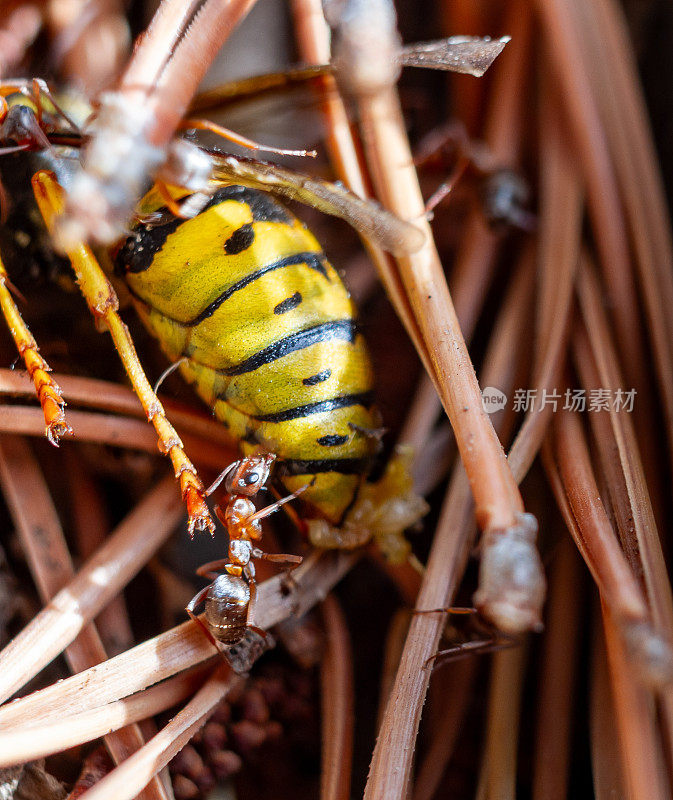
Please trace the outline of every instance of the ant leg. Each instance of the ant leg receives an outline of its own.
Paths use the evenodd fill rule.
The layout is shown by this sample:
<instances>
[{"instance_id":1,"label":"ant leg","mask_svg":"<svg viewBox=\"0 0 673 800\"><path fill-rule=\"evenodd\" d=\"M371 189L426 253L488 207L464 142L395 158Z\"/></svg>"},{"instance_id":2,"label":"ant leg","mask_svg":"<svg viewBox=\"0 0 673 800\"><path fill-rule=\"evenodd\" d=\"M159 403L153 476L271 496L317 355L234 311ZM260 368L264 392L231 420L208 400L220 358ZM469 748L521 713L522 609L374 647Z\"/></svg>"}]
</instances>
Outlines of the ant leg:
<instances>
[{"instance_id":1,"label":"ant leg","mask_svg":"<svg viewBox=\"0 0 673 800\"><path fill-rule=\"evenodd\" d=\"M68 254L81 291L95 318L105 322L134 389L148 418L157 432L160 451L171 459L176 477L180 482L181 493L188 510L188 529L191 536L197 530L207 529L214 535L215 527L205 500L203 487L195 468L184 451L182 441L166 417L162 404L152 390L137 355L130 333L118 314L118 299L115 292L89 247L82 242L69 250ZM51 172L39 171L33 177L33 190L39 207L48 229L52 234L57 218L64 212L64 192Z\"/></svg>"},{"instance_id":2,"label":"ant leg","mask_svg":"<svg viewBox=\"0 0 673 800\"><path fill-rule=\"evenodd\" d=\"M196 574L203 577L214 579L225 570L226 566L230 563L228 559L218 559L220 560L215 560L202 565L196 570Z\"/></svg>"},{"instance_id":3,"label":"ant leg","mask_svg":"<svg viewBox=\"0 0 673 800\"><path fill-rule=\"evenodd\" d=\"M299 556L291 554L278 554L266 553L255 547L252 552L252 556L255 558L264 560L275 563L281 563L290 564L297 566L302 563L303 558Z\"/></svg>"},{"instance_id":4,"label":"ant leg","mask_svg":"<svg viewBox=\"0 0 673 800\"><path fill-rule=\"evenodd\" d=\"M309 157L315 158L317 154L316 151L282 149L271 146L264 145L241 135L224 127L205 119L190 118L182 120L179 126L180 129L195 129L208 131L216 134L240 146L255 150L259 150L282 155Z\"/></svg>"},{"instance_id":5,"label":"ant leg","mask_svg":"<svg viewBox=\"0 0 673 800\"><path fill-rule=\"evenodd\" d=\"M278 500L274 503L261 509L249 517L249 521L251 522L255 520L264 518L277 511L280 507L294 499L311 486L311 483L301 487L291 494Z\"/></svg>"},{"instance_id":6,"label":"ant leg","mask_svg":"<svg viewBox=\"0 0 673 800\"><path fill-rule=\"evenodd\" d=\"M0 258L0 309L6 321L19 353L33 382L44 416L46 428L46 436L52 445L57 446L61 436L74 434L65 417L64 408L66 404L62 397L62 390L49 374L51 368L39 353L39 349L36 342L25 323L8 288L11 284L4 265Z\"/></svg>"},{"instance_id":7,"label":"ant leg","mask_svg":"<svg viewBox=\"0 0 673 800\"><path fill-rule=\"evenodd\" d=\"M461 156L448 179L440 185L426 202L425 207L425 212L426 216L430 215L436 206L452 192L457 184L464 174L471 162L470 158L466 156Z\"/></svg>"},{"instance_id":8,"label":"ant leg","mask_svg":"<svg viewBox=\"0 0 673 800\"><path fill-rule=\"evenodd\" d=\"M208 593L210 586L208 586L201 590L188 604L185 609L190 618L199 625L207 637L218 650L220 649L218 644L207 627L195 612L198 605L203 602Z\"/></svg>"},{"instance_id":9,"label":"ant leg","mask_svg":"<svg viewBox=\"0 0 673 800\"><path fill-rule=\"evenodd\" d=\"M211 495L219 486L226 477L236 466L240 462L235 461L230 464L222 471L211 485L206 489L205 494L207 496Z\"/></svg>"},{"instance_id":10,"label":"ant leg","mask_svg":"<svg viewBox=\"0 0 673 800\"><path fill-rule=\"evenodd\" d=\"M268 561L274 563L290 565L284 572L282 579L282 587L284 591L291 592L297 585L292 575L293 570L301 564L303 560L302 557L290 554L271 554L263 552L258 548L254 548L252 552L253 557Z\"/></svg>"},{"instance_id":11,"label":"ant leg","mask_svg":"<svg viewBox=\"0 0 673 800\"><path fill-rule=\"evenodd\" d=\"M304 536L306 536L308 532L308 528L305 522L293 507L287 506L284 511L300 533ZM278 500L282 499L282 496L274 486L267 486L268 490L272 493L274 497Z\"/></svg>"},{"instance_id":12,"label":"ant leg","mask_svg":"<svg viewBox=\"0 0 673 800\"><path fill-rule=\"evenodd\" d=\"M473 607L442 607L431 609L413 609L412 614L416 615L438 613L447 613L451 615L471 615L477 613L477 609Z\"/></svg>"},{"instance_id":13,"label":"ant leg","mask_svg":"<svg viewBox=\"0 0 673 800\"><path fill-rule=\"evenodd\" d=\"M245 575L248 581L250 592L250 598L248 608L246 623L248 629L252 631L265 640L270 638L273 643L273 639L268 632L250 623L253 616L254 607L256 602L257 590L254 566L249 563L245 568Z\"/></svg>"}]
</instances>

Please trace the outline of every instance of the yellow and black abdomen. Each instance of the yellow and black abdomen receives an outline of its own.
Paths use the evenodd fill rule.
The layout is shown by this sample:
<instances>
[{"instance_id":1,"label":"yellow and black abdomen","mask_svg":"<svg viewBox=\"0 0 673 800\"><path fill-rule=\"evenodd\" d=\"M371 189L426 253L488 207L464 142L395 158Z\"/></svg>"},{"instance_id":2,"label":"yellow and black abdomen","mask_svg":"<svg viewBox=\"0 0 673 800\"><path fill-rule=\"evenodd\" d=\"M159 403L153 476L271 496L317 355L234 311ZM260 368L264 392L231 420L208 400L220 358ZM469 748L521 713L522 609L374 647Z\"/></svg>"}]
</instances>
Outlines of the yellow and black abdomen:
<instances>
[{"instance_id":1,"label":"yellow and black abdomen","mask_svg":"<svg viewBox=\"0 0 673 800\"><path fill-rule=\"evenodd\" d=\"M364 341L355 324L353 305L342 282L311 233L289 211L265 194L235 185L218 190L204 210L191 220L173 219L155 227L140 225L118 253L117 270L122 272L143 320L171 360L187 357L180 370L248 454L260 447L277 454L283 482L290 491L315 480L302 499L332 523L339 523L369 471L377 440L367 433L379 425L372 403L372 373Z\"/></svg>"}]
</instances>

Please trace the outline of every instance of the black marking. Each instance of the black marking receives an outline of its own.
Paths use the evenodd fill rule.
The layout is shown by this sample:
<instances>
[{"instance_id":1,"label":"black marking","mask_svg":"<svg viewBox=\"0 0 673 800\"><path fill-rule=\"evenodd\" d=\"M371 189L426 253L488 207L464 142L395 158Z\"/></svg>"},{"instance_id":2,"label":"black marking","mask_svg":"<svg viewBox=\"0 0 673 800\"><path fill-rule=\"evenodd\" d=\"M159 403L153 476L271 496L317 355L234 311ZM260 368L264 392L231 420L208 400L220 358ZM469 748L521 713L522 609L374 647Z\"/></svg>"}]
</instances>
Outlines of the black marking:
<instances>
[{"instance_id":1,"label":"black marking","mask_svg":"<svg viewBox=\"0 0 673 800\"><path fill-rule=\"evenodd\" d=\"M246 223L234 231L230 237L224 242L224 250L229 255L235 255L240 253L249 248L255 240L255 232L252 223Z\"/></svg>"},{"instance_id":2,"label":"black marking","mask_svg":"<svg viewBox=\"0 0 673 800\"><path fill-rule=\"evenodd\" d=\"M278 423L305 417L314 414L328 412L336 409L358 405L369 407L373 401L373 392L360 393L340 396L268 414L257 415L253 418L261 422Z\"/></svg>"},{"instance_id":3,"label":"black marking","mask_svg":"<svg viewBox=\"0 0 673 800\"><path fill-rule=\"evenodd\" d=\"M316 440L319 445L329 447L338 446L347 443L349 440L349 436L345 435L333 434L328 434Z\"/></svg>"},{"instance_id":4,"label":"black marking","mask_svg":"<svg viewBox=\"0 0 673 800\"><path fill-rule=\"evenodd\" d=\"M126 241L119 250L115 259L115 274L121 277L128 273L136 274L147 270L151 265L155 256L163 247L167 239L185 220L177 218L173 218L165 224L152 227L147 225L139 226Z\"/></svg>"},{"instance_id":5,"label":"black marking","mask_svg":"<svg viewBox=\"0 0 673 800\"><path fill-rule=\"evenodd\" d=\"M224 375L231 376L244 374L255 370L292 352L303 349L317 343L337 339L342 339L353 342L356 335L356 325L353 319L346 319L327 322L313 327L296 332L259 351L239 364L221 371Z\"/></svg>"},{"instance_id":6,"label":"black marking","mask_svg":"<svg viewBox=\"0 0 673 800\"><path fill-rule=\"evenodd\" d=\"M157 252L161 250L169 236L181 225L189 220L170 216L168 221L161 224L140 224L119 250L115 259L115 273L121 277L128 273L138 273L147 270L151 265ZM217 190L199 213L199 215L227 200L232 200L249 205L254 222L279 222L290 225L296 220L286 209L267 194L241 186L228 186ZM160 218L169 212L164 205L155 212ZM244 225L232 234L229 241L241 230L248 226Z\"/></svg>"},{"instance_id":7,"label":"black marking","mask_svg":"<svg viewBox=\"0 0 673 800\"><path fill-rule=\"evenodd\" d=\"M302 383L307 386L313 386L325 381L329 379L332 373L330 368L328 368L316 374L302 380Z\"/></svg>"},{"instance_id":8,"label":"black marking","mask_svg":"<svg viewBox=\"0 0 673 800\"><path fill-rule=\"evenodd\" d=\"M320 273L329 281L323 261L325 257L323 253L309 252L303 252L288 256L250 273L224 291L194 318L183 324L187 327L194 327L209 317L227 300L237 291L243 288L271 271L293 265L304 264Z\"/></svg>"},{"instance_id":9,"label":"black marking","mask_svg":"<svg viewBox=\"0 0 673 800\"><path fill-rule=\"evenodd\" d=\"M303 300L301 293L295 292L294 294L277 304L274 308L274 314L278 315L283 314L297 307Z\"/></svg>"},{"instance_id":10,"label":"black marking","mask_svg":"<svg viewBox=\"0 0 673 800\"><path fill-rule=\"evenodd\" d=\"M253 222L277 222L292 225L295 219L287 209L267 194L259 191L238 185L234 185L221 188L216 191L201 213L206 210L218 205L226 200L232 200L247 204L251 210Z\"/></svg>"},{"instance_id":11,"label":"black marking","mask_svg":"<svg viewBox=\"0 0 673 800\"><path fill-rule=\"evenodd\" d=\"M320 459L310 460L288 459L279 463L277 475L313 475L326 472L337 472L346 475L350 474L361 475L367 473L371 458L347 458L343 459L334 458L330 459Z\"/></svg>"}]
</instances>

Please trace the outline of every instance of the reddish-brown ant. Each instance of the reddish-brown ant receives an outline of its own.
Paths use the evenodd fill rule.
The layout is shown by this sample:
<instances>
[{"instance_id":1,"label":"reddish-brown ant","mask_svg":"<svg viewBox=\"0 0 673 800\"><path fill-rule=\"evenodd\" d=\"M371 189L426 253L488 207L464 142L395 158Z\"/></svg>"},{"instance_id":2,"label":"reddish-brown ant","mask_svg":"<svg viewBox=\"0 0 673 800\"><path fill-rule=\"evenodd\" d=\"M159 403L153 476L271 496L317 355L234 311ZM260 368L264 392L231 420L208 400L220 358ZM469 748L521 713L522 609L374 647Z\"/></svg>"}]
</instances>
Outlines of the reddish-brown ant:
<instances>
[{"instance_id":1,"label":"reddish-brown ant","mask_svg":"<svg viewBox=\"0 0 673 800\"><path fill-rule=\"evenodd\" d=\"M216 506L214 512L227 529L230 538L228 558L207 563L197 570L197 574L212 579L212 583L200 591L186 607L187 613L199 624L216 647L225 654L235 671L247 672L257 657L274 643L272 637L264 631L250 624L256 589L253 558L297 566L302 561L301 557L288 554L267 554L254 545L262 536L261 520L300 494L306 487L301 488L295 492L258 511L251 499L264 487L276 456L271 453L245 457L226 468L208 490L209 495L224 481L226 500L224 507ZM196 610L201 603L205 606L203 619L197 616Z\"/></svg>"}]
</instances>

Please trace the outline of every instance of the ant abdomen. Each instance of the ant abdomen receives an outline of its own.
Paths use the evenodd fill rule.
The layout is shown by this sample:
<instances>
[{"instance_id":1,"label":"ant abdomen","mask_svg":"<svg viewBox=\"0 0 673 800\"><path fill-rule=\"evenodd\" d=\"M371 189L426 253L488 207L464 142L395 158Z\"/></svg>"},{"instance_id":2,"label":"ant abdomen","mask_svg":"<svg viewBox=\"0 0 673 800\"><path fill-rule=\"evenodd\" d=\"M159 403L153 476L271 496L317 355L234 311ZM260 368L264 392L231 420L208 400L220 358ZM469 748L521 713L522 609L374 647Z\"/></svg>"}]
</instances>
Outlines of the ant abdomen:
<instances>
[{"instance_id":1,"label":"ant abdomen","mask_svg":"<svg viewBox=\"0 0 673 800\"><path fill-rule=\"evenodd\" d=\"M247 624L247 617L250 600L250 587L244 578L225 573L218 576L210 586L205 602L205 618L212 637L224 644L231 644L240 640L245 632Z\"/></svg>"}]
</instances>

